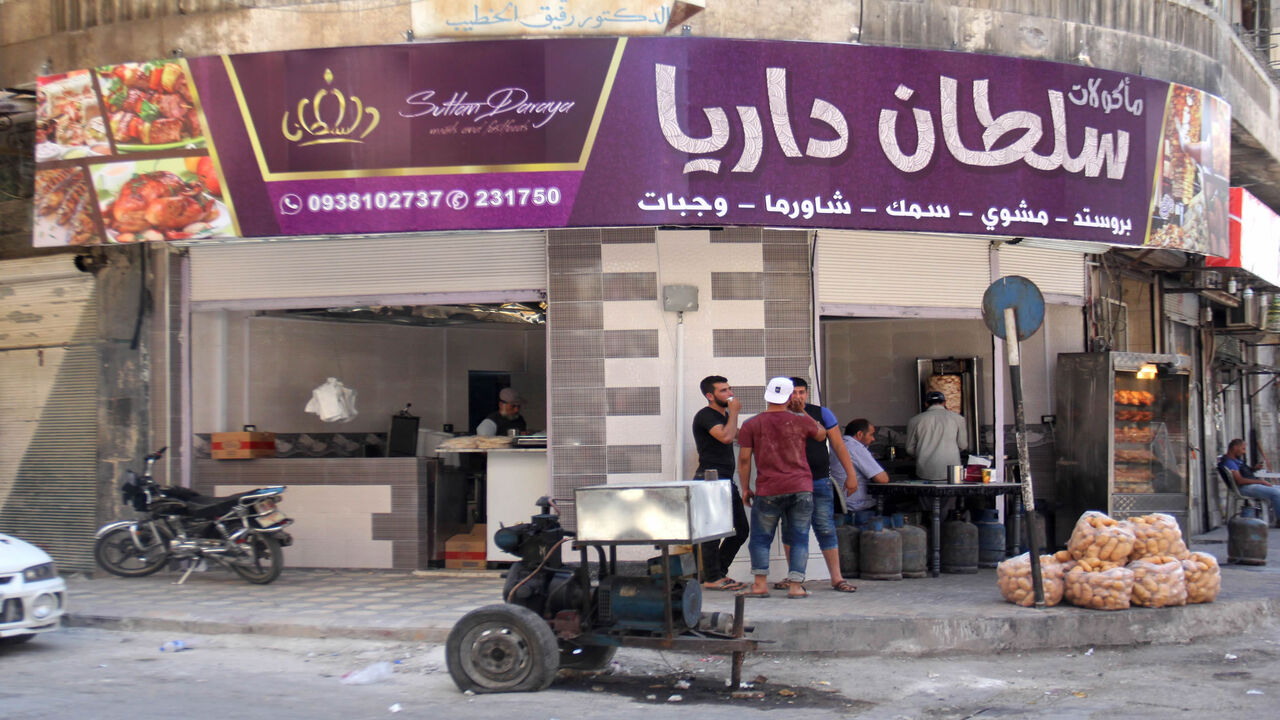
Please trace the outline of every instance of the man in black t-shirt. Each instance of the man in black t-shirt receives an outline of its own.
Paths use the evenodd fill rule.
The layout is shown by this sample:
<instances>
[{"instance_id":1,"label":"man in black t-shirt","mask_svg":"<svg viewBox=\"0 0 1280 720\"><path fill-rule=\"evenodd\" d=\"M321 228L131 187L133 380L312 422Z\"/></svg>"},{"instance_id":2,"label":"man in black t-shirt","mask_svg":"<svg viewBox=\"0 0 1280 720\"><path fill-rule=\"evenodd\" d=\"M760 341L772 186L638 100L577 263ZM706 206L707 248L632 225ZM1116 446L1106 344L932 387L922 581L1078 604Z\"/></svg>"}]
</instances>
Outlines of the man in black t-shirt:
<instances>
[{"instance_id":1,"label":"man in black t-shirt","mask_svg":"<svg viewBox=\"0 0 1280 720\"><path fill-rule=\"evenodd\" d=\"M738 433L738 417L740 402L734 395L725 376L712 375L703 379L699 387L709 404L697 412L693 421L693 434L699 460L695 478L703 479L707 470L716 470L720 479L733 480L736 461L733 445ZM701 544L702 580L704 589L737 591L745 588L744 584L727 577L727 572L739 550L749 537L749 524L739 490L735 485L732 489L733 514L735 535Z\"/></svg>"}]
</instances>

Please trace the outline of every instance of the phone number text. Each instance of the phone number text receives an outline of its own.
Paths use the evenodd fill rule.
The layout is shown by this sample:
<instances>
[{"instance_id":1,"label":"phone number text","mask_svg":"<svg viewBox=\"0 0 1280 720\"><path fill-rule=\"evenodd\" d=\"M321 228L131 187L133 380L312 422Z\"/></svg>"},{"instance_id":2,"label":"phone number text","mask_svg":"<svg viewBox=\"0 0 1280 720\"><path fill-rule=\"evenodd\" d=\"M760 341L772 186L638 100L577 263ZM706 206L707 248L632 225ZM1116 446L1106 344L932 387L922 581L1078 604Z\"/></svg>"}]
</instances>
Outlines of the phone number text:
<instances>
[{"instance_id":1,"label":"phone number text","mask_svg":"<svg viewBox=\"0 0 1280 720\"><path fill-rule=\"evenodd\" d=\"M305 201L306 209L312 213L380 210L391 211L447 208L458 211L471 207L484 208L557 206L563 199L559 187L549 187L465 190L419 190L308 194Z\"/></svg>"}]
</instances>

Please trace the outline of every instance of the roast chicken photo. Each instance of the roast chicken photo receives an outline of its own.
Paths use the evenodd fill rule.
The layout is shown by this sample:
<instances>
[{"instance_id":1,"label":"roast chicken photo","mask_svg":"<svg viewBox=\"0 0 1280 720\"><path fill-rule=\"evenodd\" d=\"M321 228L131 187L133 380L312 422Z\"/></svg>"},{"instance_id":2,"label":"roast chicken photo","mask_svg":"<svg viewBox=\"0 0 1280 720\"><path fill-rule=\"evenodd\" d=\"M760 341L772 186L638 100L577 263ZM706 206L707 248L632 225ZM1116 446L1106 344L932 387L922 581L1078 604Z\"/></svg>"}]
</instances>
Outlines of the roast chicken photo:
<instances>
[{"instance_id":1,"label":"roast chicken photo","mask_svg":"<svg viewBox=\"0 0 1280 720\"><path fill-rule=\"evenodd\" d=\"M216 234L228 229L229 219L215 191L220 189L207 157L120 164L95 178L100 194L103 222L111 241L120 242L179 240Z\"/></svg>"}]
</instances>

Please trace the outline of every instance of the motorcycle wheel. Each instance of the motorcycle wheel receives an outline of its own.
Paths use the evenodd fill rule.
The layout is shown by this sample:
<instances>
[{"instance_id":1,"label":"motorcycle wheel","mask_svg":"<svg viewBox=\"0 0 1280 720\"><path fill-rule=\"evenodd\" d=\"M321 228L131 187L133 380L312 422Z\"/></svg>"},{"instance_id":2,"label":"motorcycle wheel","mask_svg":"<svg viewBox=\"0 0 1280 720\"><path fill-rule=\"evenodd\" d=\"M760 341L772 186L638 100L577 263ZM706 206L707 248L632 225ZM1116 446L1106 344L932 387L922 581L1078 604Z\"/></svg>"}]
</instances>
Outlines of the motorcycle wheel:
<instances>
[{"instance_id":1,"label":"motorcycle wheel","mask_svg":"<svg viewBox=\"0 0 1280 720\"><path fill-rule=\"evenodd\" d=\"M167 538L164 532L155 532L147 525L138 525L137 530L138 538L142 545L142 550L134 543L129 527L120 527L109 532L95 542L94 554L97 564L109 573L124 577L139 577L152 574L163 568L170 555Z\"/></svg>"},{"instance_id":2,"label":"motorcycle wheel","mask_svg":"<svg viewBox=\"0 0 1280 720\"><path fill-rule=\"evenodd\" d=\"M451 630L446 643L446 659L449 672L459 690L486 693L539 691L549 686L558 669L559 650L555 636L547 622L531 610L522 606L510 604L496 604L473 610L462 617Z\"/></svg>"},{"instance_id":3,"label":"motorcycle wheel","mask_svg":"<svg viewBox=\"0 0 1280 720\"><path fill-rule=\"evenodd\" d=\"M253 534L239 547L249 556L231 559L230 568L248 582L255 584L268 584L278 578L283 569L283 560L281 547L276 538L270 535Z\"/></svg>"}]
</instances>

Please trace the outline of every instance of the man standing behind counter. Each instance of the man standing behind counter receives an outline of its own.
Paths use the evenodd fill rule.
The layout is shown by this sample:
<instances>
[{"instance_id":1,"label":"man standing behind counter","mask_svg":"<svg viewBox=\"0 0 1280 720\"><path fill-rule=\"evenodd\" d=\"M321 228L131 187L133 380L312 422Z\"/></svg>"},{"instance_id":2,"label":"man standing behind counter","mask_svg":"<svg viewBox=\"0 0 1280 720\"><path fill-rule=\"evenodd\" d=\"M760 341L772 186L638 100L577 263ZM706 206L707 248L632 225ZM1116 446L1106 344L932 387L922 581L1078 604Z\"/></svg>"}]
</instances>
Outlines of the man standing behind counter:
<instances>
[{"instance_id":1,"label":"man standing behind counter","mask_svg":"<svg viewBox=\"0 0 1280 720\"><path fill-rule=\"evenodd\" d=\"M518 434L526 431L526 422L520 412L524 400L514 388L506 387L499 392L498 410L485 418L477 427L476 434L482 436L506 436L510 430L516 430Z\"/></svg>"},{"instance_id":2,"label":"man standing behind counter","mask_svg":"<svg viewBox=\"0 0 1280 720\"><path fill-rule=\"evenodd\" d=\"M963 417L945 408L945 396L940 391L928 391L924 397L926 410L908 420L906 451L916 459L915 474L920 479L938 481L947 480L946 470L947 465L961 465L961 450L968 445L967 432Z\"/></svg>"}]
</instances>

